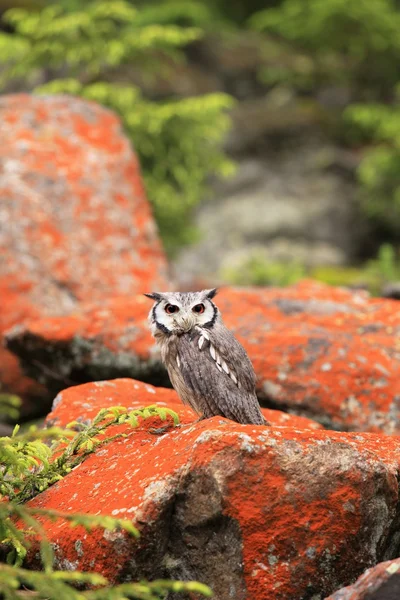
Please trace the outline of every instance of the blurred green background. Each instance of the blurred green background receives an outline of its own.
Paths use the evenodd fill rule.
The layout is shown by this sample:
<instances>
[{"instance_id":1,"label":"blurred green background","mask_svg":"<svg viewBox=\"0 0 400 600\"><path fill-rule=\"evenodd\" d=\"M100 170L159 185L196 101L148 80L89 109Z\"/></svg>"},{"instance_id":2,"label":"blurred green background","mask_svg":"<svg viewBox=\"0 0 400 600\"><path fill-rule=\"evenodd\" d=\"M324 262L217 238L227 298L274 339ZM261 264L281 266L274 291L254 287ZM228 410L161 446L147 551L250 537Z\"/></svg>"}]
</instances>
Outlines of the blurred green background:
<instances>
[{"instance_id":1,"label":"blurred green background","mask_svg":"<svg viewBox=\"0 0 400 600\"><path fill-rule=\"evenodd\" d=\"M140 158L147 192L178 281L189 283L214 280L239 284L289 284L307 275L332 284L367 287L373 294L397 294L386 285L400 280L400 11L400 0L238 0L90 1L0 0L0 93L27 91L38 93L70 93L93 99L117 111Z\"/></svg>"}]
</instances>

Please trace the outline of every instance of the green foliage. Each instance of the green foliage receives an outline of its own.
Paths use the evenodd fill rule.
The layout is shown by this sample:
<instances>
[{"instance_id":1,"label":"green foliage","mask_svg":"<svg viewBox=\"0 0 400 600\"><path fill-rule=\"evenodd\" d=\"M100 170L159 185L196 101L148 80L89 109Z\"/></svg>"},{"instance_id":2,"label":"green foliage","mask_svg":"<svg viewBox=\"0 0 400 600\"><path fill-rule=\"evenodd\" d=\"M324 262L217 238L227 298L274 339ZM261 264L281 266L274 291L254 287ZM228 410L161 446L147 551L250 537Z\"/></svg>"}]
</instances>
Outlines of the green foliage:
<instances>
[{"instance_id":1,"label":"green foliage","mask_svg":"<svg viewBox=\"0 0 400 600\"><path fill-rule=\"evenodd\" d=\"M367 289L373 295L381 295L383 289L386 284L400 281L400 259L398 251L391 244L382 244L375 259L368 260L366 264L359 268L341 267L319 267L314 269L310 272L310 276L329 285L351 287L362 287Z\"/></svg>"},{"instance_id":2,"label":"green foliage","mask_svg":"<svg viewBox=\"0 0 400 600\"><path fill-rule=\"evenodd\" d=\"M204 1L188 0L165 0L161 3L157 1L142 0L134 3L136 6L140 7L141 21L144 24L156 22L162 24L197 27L204 28L209 26L217 16L215 9L214 3L205 3Z\"/></svg>"},{"instance_id":3,"label":"green foliage","mask_svg":"<svg viewBox=\"0 0 400 600\"><path fill-rule=\"evenodd\" d=\"M95 76L111 68L133 60L147 60L149 51L162 51L174 57L177 49L198 38L201 32L194 28L183 28L172 25L160 25L156 23L142 23L140 13L132 6L124 0L113 0L113 2L88 2L85 9L66 13L59 4L53 4L39 12L33 12L23 9L14 9L7 11L4 19L7 24L15 29L17 35L11 36L20 42L22 54L18 53L19 60L10 60L3 72L4 80L29 75L33 69L43 67L56 69L66 67L70 75L79 76L84 68L85 76ZM0 37L0 50L8 45L10 35L4 34Z\"/></svg>"},{"instance_id":4,"label":"green foliage","mask_svg":"<svg viewBox=\"0 0 400 600\"><path fill-rule=\"evenodd\" d=\"M364 156L358 169L359 179L363 186L360 195L360 202L366 214L390 234L397 235L400 229L400 105L387 106L380 104L355 104L347 109L344 114L345 123L356 129L359 136L373 141L374 145L364 151Z\"/></svg>"},{"instance_id":5,"label":"green foliage","mask_svg":"<svg viewBox=\"0 0 400 600\"><path fill-rule=\"evenodd\" d=\"M15 395L6 393L0 393L0 420L5 417L13 420L14 421L18 418L19 414L19 410L21 405L21 398Z\"/></svg>"},{"instance_id":6,"label":"green foliage","mask_svg":"<svg viewBox=\"0 0 400 600\"><path fill-rule=\"evenodd\" d=\"M284 0L280 6L257 13L250 19L250 26L276 36L287 51L291 49L293 58L263 71L261 77L269 84L289 82L300 90L316 92L321 85L345 85L352 101L336 123L336 131L340 131L344 142L358 146L364 145L358 175L361 186L360 203L365 215L370 218L372 224L398 238L400 234L400 112L396 91L400 76L399 68L400 58L400 12L398 3L392 0Z\"/></svg>"},{"instance_id":7,"label":"green foliage","mask_svg":"<svg viewBox=\"0 0 400 600\"><path fill-rule=\"evenodd\" d=\"M100 446L126 434L119 433L111 438L102 438L109 427L115 425L127 424L138 428L139 420L157 416L165 421L169 415L177 425L178 415L169 409L154 405L141 409L130 411L123 407L117 407L102 409L90 424L86 425L76 422L70 423L69 428L74 427L80 429L76 434L71 429L63 430L56 427L40 430L32 428L27 432L19 434L19 426L15 427L13 436L0 438L0 464L5 465L4 469L0 471L0 495L7 496L11 501L24 502L44 490L67 474Z\"/></svg>"},{"instance_id":8,"label":"green foliage","mask_svg":"<svg viewBox=\"0 0 400 600\"><path fill-rule=\"evenodd\" d=\"M232 106L233 100L225 94L213 94L193 98L164 100L157 102L145 99L137 86L125 83L131 66L144 77L167 77L172 63L183 59L182 48L202 35L201 25L210 18L207 8L198 2L192 2L189 9L186 3L159 4L136 8L125 0L91 1L68 9L57 2L40 11L17 9L6 11L4 21L14 29L14 33L0 33L0 64L4 64L0 76L0 87L16 80L33 81L45 76L45 85L36 86L41 93L71 93L93 99L113 109L119 114L140 158L147 190L167 250L171 253L181 245L192 241L194 233L190 226L191 211L205 192L207 177L212 174L227 175L232 171L232 164L224 155L220 148L220 142L230 123L225 111Z\"/></svg>"},{"instance_id":9,"label":"green foliage","mask_svg":"<svg viewBox=\"0 0 400 600\"><path fill-rule=\"evenodd\" d=\"M366 276L365 272L362 268L339 266L333 266L328 265L324 266L319 266L312 269L309 274L311 278L329 285L343 287L369 287L367 289L376 288L376 281L371 281L369 277Z\"/></svg>"},{"instance_id":10,"label":"green foliage","mask_svg":"<svg viewBox=\"0 0 400 600\"><path fill-rule=\"evenodd\" d=\"M61 479L99 447L118 437L125 436L125 433L118 433L111 437L104 437L107 429L112 426L126 424L137 427L141 418L148 418L156 415L165 420L169 414L176 424L178 417L174 412L164 408L150 406L146 408L130 411L123 407L114 407L101 410L91 423L83 425L77 422L70 423L66 429L55 427L39 430L33 427L23 433L19 433L19 426L15 426L12 436L0 438L0 463L3 467L0 471L0 498L7 499L9 503L0 503L0 517L3 524L2 541L7 540L14 549L16 563L21 564L29 544L24 546L23 537L8 518L12 511L26 521L26 516L32 516L32 512L28 512L20 505ZM77 432L71 428L78 428Z\"/></svg>"},{"instance_id":11,"label":"green foliage","mask_svg":"<svg viewBox=\"0 0 400 600\"><path fill-rule=\"evenodd\" d=\"M224 270L221 274L224 279L233 285L278 286L286 286L294 284L303 278L310 278L334 286L340 286L354 288L365 288L373 295L380 295L385 285L391 282L400 282L400 254L391 244L383 244L379 249L377 256L359 267L335 266L326 265L309 268L298 262L270 262L262 255L256 253L235 266Z\"/></svg>"},{"instance_id":12,"label":"green foliage","mask_svg":"<svg viewBox=\"0 0 400 600\"><path fill-rule=\"evenodd\" d=\"M37 597L49 600L127 600L131 599L148 600L159 600L166 597L168 591L187 594L196 593L208 598L212 596L211 590L206 585L196 582L185 582L158 580L151 582L127 583L111 587L107 583L105 578L95 573L91 573L56 571L51 571L47 573L40 573L18 568L0 565L0 590L4 595L5 600L26 599L26 592L17 589L22 585L27 586L37 593ZM89 584L96 587L96 589L87 591L79 591L72 586L76 584Z\"/></svg>"},{"instance_id":13,"label":"green foliage","mask_svg":"<svg viewBox=\"0 0 400 600\"><path fill-rule=\"evenodd\" d=\"M123 530L134 537L138 537L139 533L129 520L117 519L108 516L64 513L59 511L29 508L15 502L1 502L0 507L0 542L11 548L7 555L7 563L17 566L21 566L28 550L31 546L29 536L34 535L38 537L40 544L40 555L45 572L49 573L53 570L54 556L53 549L47 538L41 522L37 517L45 518L53 521L61 519L69 522L71 526L82 526L89 532L97 528L101 528L109 530ZM28 529L20 529L23 522ZM18 524L10 517L15 517L19 520Z\"/></svg>"},{"instance_id":14,"label":"green foliage","mask_svg":"<svg viewBox=\"0 0 400 600\"><path fill-rule=\"evenodd\" d=\"M261 286L265 285L278 286L286 286L295 283L305 277L306 271L305 267L301 264L297 262L271 262L261 255L255 253L237 265L224 270L223 275L224 279L229 282L236 285L250 285Z\"/></svg>"},{"instance_id":15,"label":"green foliage","mask_svg":"<svg viewBox=\"0 0 400 600\"><path fill-rule=\"evenodd\" d=\"M92 422L86 425L76 422L70 424L66 430L54 427L42 430L31 429L21 434L17 425L11 437L0 438L0 544L8 549L7 564L0 564L0 594L7 600L22 599L26 597L26 587L37 597L52 600L101 600L127 600L131 598L150 600L158 600L171 591L187 594L193 592L210 598L211 590L206 586L196 582L179 582L159 580L151 582L128 583L115 586L111 586L104 577L96 573L54 571L54 554L52 546L46 537L43 521L64 519L72 526L82 526L89 532L94 529L121 530L134 537L138 537L138 532L130 520L120 519L102 515L75 514L29 507L22 502L39 493L62 477L100 446L127 433L119 433L107 438L103 437L110 426L127 424L136 428L141 420L157 416L164 420L170 417L174 424L178 424L178 415L169 409L153 405L145 408L129 411L123 407L115 407L101 410ZM31 536L39 541L41 558L44 572L34 572L21 567L31 544ZM79 584L80 588L88 585L93 588L82 592L75 587Z\"/></svg>"},{"instance_id":16,"label":"green foliage","mask_svg":"<svg viewBox=\"0 0 400 600\"><path fill-rule=\"evenodd\" d=\"M369 260L365 267L365 272L370 282L370 292L377 294L381 293L382 289L387 283L400 281L400 260L399 253L391 244L383 244L380 248L376 259Z\"/></svg>"},{"instance_id":17,"label":"green foliage","mask_svg":"<svg viewBox=\"0 0 400 600\"><path fill-rule=\"evenodd\" d=\"M260 31L266 31L277 35L303 53L312 58L316 81L326 80L330 83L347 81L354 86L382 89L397 81L400 55L400 38L398 34L400 26L400 14L394 0L285 0L280 6L254 14L250 20L250 25Z\"/></svg>"}]
</instances>

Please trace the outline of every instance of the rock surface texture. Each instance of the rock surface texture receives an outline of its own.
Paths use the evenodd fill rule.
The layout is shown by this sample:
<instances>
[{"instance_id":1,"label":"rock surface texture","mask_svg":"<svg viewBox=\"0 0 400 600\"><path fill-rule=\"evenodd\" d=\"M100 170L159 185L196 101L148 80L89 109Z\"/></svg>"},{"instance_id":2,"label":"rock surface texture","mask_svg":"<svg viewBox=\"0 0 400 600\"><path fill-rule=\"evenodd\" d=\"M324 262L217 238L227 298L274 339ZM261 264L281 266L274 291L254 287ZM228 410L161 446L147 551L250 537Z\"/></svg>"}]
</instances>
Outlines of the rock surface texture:
<instances>
[{"instance_id":1,"label":"rock surface texture","mask_svg":"<svg viewBox=\"0 0 400 600\"><path fill-rule=\"evenodd\" d=\"M230 144L239 163L235 177L215 183L210 200L199 205L194 222L200 231L199 242L182 250L174 260L175 277L183 285L190 285L190 281L203 277L211 281L225 280L229 273L239 270L246 273L246 264L254 257L269 262L297 262L311 266L344 264L356 256L366 239L367 228L358 212L354 185L343 176L339 177L338 152L327 140L298 135L295 142L284 138L288 128L278 130L290 115L301 119L301 111L292 106L283 109L264 99L257 102L242 103L233 111L234 123ZM244 143L248 135L251 149L234 147ZM281 144L276 144L278 135L282 136Z\"/></svg>"},{"instance_id":2,"label":"rock surface texture","mask_svg":"<svg viewBox=\"0 0 400 600\"><path fill-rule=\"evenodd\" d=\"M97 570L116 582L145 577L175 577L204 581L212 587L218 600L300 600L321 599L338 588L351 582L365 569L379 561L394 557L399 550L398 531L399 512L397 475L400 459L400 439L382 435L332 432L304 429L300 423L269 427L240 425L217 417L199 422L191 422L190 411L176 404L171 390L159 390L135 381L122 380L92 383L62 391L48 420L62 425L71 420L91 418L102 406L159 403L180 411L183 425L158 435L154 430L154 420L144 422L137 430L125 430L127 437L112 441L95 452L63 479L29 502L29 506L72 512L85 512L130 518L142 533L138 542L123 532L111 533L98 530L90 534L79 528L71 528L62 521L42 522L55 549L57 567L70 569ZM34 547L30 559L36 561Z\"/></svg>"},{"instance_id":3,"label":"rock surface texture","mask_svg":"<svg viewBox=\"0 0 400 600\"><path fill-rule=\"evenodd\" d=\"M358 579L354 585L341 589L325 600L398 600L400 597L400 559L396 559L381 563L370 569Z\"/></svg>"},{"instance_id":4,"label":"rock surface texture","mask_svg":"<svg viewBox=\"0 0 400 600\"><path fill-rule=\"evenodd\" d=\"M398 339L400 328L400 313L397 301L371 298L364 292L346 290L306 281L290 288L222 289L216 300L227 326L232 329L246 348L255 368L258 378L258 394L262 404L312 418L333 429L382 432L400 435L400 347ZM116 297L102 304L83 307L80 312L68 317L33 320L8 336L9 347L19 355L31 374L45 383L55 392L66 385L96 379L124 376L136 377L154 383L166 384L167 380L148 329L147 320L149 301L138 294L130 298ZM39 358L40 367L33 360Z\"/></svg>"},{"instance_id":5,"label":"rock surface texture","mask_svg":"<svg viewBox=\"0 0 400 600\"><path fill-rule=\"evenodd\" d=\"M71 415L80 415L72 418L82 421L88 421L94 418L100 409L115 406L124 406L130 410L153 404L167 406L180 414L180 423L191 423L199 417L190 407L183 405L175 390L157 387L139 381L126 378L109 381L99 381L72 387L59 393L54 400L52 412L47 416L46 423L63 427L71 421ZM320 430L323 426L312 420L272 409L262 409L264 415L268 421L278 426L288 426L303 429Z\"/></svg>"},{"instance_id":6,"label":"rock surface texture","mask_svg":"<svg viewBox=\"0 0 400 600\"><path fill-rule=\"evenodd\" d=\"M137 160L117 118L109 111L93 103L70 97L38 97L26 95L13 95L0 98L0 295L1 299L0 336L7 328L28 318L64 314L76 309L82 301L101 301L111 293L131 294L141 290L165 285L166 262L143 188ZM0 382L11 391L24 394L31 383L22 380L14 357L2 350L0 356Z\"/></svg>"}]
</instances>

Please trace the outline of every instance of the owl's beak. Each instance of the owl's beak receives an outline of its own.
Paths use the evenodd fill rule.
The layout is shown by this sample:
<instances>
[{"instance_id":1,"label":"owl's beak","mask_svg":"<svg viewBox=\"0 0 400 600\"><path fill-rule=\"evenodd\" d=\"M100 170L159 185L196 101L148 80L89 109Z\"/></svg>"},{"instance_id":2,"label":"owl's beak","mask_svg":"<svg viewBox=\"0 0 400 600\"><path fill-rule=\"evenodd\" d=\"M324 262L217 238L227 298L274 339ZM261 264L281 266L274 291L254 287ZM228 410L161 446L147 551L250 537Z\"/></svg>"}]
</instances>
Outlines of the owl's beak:
<instances>
[{"instance_id":1,"label":"owl's beak","mask_svg":"<svg viewBox=\"0 0 400 600\"><path fill-rule=\"evenodd\" d=\"M184 315L186 316L179 317L179 316L174 319L177 328L183 330L181 331L185 333L188 332L193 328L195 324L195 320L194 316L190 315Z\"/></svg>"}]
</instances>

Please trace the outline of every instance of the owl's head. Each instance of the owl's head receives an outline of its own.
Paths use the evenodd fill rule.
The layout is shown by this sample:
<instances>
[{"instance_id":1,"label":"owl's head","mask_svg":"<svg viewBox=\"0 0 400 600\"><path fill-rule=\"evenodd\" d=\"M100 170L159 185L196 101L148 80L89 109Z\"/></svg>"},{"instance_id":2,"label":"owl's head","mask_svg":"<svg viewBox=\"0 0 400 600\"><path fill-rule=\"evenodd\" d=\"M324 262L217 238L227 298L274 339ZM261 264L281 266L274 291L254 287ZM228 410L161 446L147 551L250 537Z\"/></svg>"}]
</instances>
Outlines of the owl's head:
<instances>
[{"instance_id":1,"label":"owl's head","mask_svg":"<svg viewBox=\"0 0 400 600\"><path fill-rule=\"evenodd\" d=\"M213 326L219 317L219 311L216 305L212 302L212 298L216 295L217 289L215 289L184 293L180 292L150 293L144 295L156 301L155 302L149 314L149 321L151 330L154 336L163 334L168 335L172 334L181 335L189 332L196 326L209 328Z\"/></svg>"}]
</instances>

